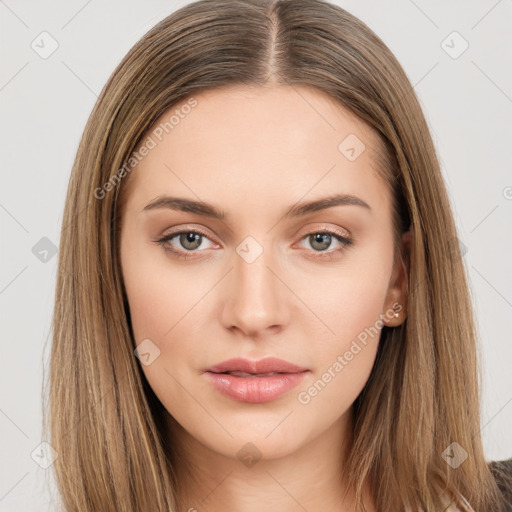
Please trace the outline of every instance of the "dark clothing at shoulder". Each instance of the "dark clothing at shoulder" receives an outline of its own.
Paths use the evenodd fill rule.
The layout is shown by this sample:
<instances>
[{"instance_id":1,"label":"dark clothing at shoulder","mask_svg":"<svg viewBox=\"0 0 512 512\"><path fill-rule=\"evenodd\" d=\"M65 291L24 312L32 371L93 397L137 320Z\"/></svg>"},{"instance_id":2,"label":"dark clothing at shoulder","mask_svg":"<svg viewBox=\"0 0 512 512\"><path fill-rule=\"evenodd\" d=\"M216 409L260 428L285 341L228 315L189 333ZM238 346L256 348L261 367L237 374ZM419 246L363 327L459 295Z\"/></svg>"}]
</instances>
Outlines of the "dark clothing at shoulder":
<instances>
[{"instance_id":1,"label":"dark clothing at shoulder","mask_svg":"<svg viewBox=\"0 0 512 512\"><path fill-rule=\"evenodd\" d=\"M489 463L489 467L494 476L496 482L504 497L507 504L503 512L512 512L512 457L511 459L500 461L493 461Z\"/></svg>"}]
</instances>

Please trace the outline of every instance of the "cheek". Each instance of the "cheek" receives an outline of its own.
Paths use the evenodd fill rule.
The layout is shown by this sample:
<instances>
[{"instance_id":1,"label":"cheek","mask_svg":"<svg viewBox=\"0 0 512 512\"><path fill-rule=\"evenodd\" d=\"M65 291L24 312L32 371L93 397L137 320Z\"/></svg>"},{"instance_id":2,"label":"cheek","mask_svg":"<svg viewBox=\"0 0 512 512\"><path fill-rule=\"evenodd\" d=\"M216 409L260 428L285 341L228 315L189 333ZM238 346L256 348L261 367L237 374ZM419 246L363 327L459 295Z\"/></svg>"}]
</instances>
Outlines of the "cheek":
<instances>
[{"instance_id":1,"label":"cheek","mask_svg":"<svg viewBox=\"0 0 512 512\"><path fill-rule=\"evenodd\" d=\"M364 387L370 375L378 349L382 325L380 318L381 309L384 293L371 287L362 287L361 283L353 288L354 294L348 293L352 290L345 281L347 287L336 295L336 309L331 311L331 319L329 326L334 333L330 332L315 341L314 362L314 371L301 388L297 396L297 401L304 412L316 416L323 417L323 421L329 423L333 422L348 410ZM333 308L332 303L327 303L324 309L325 317L328 307Z\"/></svg>"},{"instance_id":2,"label":"cheek","mask_svg":"<svg viewBox=\"0 0 512 512\"><path fill-rule=\"evenodd\" d=\"M123 277L129 304L132 326L136 343L140 343L141 339L150 338L158 344L173 337L175 330L183 327L194 313L195 306L202 297L207 294L211 280L206 277L202 278L196 274L180 271L177 266L174 271L169 270L171 263L162 249L153 247L152 241L146 244L138 243L133 243L129 240L122 240L121 247L121 257Z\"/></svg>"},{"instance_id":3,"label":"cheek","mask_svg":"<svg viewBox=\"0 0 512 512\"><path fill-rule=\"evenodd\" d=\"M144 342L140 347L150 347L150 352L158 355L148 364L144 364L141 358L141 368L152 389L163 404L177 418L181 418L182 410L188 410L187 394L183 392L183 385L199 374L199 369L205 362L201 359L211 345L205 337L208 328L205 324L211 302L211 292L216 280L206 271L181 271L178 266L173 267L166 254L150 245L125 243L122 248L122 270L129 306L135 347Z\"/></svg>"},{"instance_id":4,"label":"cheek","mask_svg":"<svg viewBox=\"0 0 512 512\"><path fill-rule=\"evenodd\" d=\"M339 270L321 275L312 275L306 278L297 276L295 283L299 291L298 295L305 298L310 312L305 311L306 315L319 326L323 342L319 344L320 351L331 354L333 349L340 350L349 342L367 329L374 326L382 314L389 283L390 262L376 259L355 262L351 261L339 266ZM302 286L297 286L302 279Z\"/></svg>"},{"instance_id":5,"label":"cheek","mask_svg":"<svg viewBox=\"0 0 512 512\"><path fill-rule=\"evenodd\" d=\"M367 381L375 360L383 324L381 316L388 286L391 261L375 258L374 260L351 266L350 271L340 272L336 278L331 277L329 283L323 283L322 288L314 287L309 295L310 304L314 304L313 311L322 321L322 335L316 339L314 355L315 371L301 389L297 401L311 413L327 415L331 421L347 410L360 393Z\"/></svg>"},{"instance_id":6,"label":"cheek","mask_svg":"<svg viewBox=\"0 0 512 512\"><path fill-rule=\"evenodd\" d=\"M126 242L122 248L122 270L129 306L135 346L144 342L151 359L146 365L141 357L141 369L154 393L169 412L180 422L186 422L190 412L190 397L183 389L183 384L190 381L190 370L197 358L197 344L191 343L191 339L199 339L194 333L196 315L201 314L201 298L207 294L208 288L204 282L211 283L208 279L192 280L190 274L169 271L169 263L165 264L165 258L154 258L155 251L153 247L138 247ZM194 412L194 421L200 424L204 419L200 410ZM147 340L151 340L149 346Z\"/></svg>"}]
</instances>

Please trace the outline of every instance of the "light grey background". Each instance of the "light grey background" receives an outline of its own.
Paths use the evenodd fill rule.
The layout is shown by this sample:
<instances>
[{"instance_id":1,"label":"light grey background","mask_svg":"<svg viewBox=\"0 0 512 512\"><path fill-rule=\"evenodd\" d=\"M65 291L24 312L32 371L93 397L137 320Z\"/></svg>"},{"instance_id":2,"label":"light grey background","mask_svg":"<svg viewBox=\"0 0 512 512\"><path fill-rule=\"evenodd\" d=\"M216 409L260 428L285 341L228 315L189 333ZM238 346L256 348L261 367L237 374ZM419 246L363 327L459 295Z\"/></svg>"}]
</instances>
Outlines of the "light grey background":
<instances>
[{"instance_id":1,"label":"light grey background","mask_svg":"<svg viewBox=\"0 0 512 512\"><path fill-rule=\"evenodd\" d=\"M49 352L49 333L57 258L43 250L57 244L67 183L80 136L96 98L115 66L134 43L159 20L188 2L115 0L28 1L0 0L0 42L2 61L0 71L0 141L1 181L0 194L1 262L0 268L1 360L0 446L1 450L0 511L47 511L52 509L46 482L52 483L51 468L45 470L34 462L41 453L41 390L44 368ZM464 257L469 274L480 333L484 385L482 429L487 459L502 459L512 457L512 335L512 241L512 129L512 0L460 0L447 2L400 0L384 2L348 0L335 2L365 21L391 48L415 86L433 134L452 201L461 241L468 250ZM58 44L58 49L45 60L30 45L34 45L40 53L51 49L51 38L39 35L46 30ZM470 47L458 56L466 41Z\"/></svg>"}]
</instances>

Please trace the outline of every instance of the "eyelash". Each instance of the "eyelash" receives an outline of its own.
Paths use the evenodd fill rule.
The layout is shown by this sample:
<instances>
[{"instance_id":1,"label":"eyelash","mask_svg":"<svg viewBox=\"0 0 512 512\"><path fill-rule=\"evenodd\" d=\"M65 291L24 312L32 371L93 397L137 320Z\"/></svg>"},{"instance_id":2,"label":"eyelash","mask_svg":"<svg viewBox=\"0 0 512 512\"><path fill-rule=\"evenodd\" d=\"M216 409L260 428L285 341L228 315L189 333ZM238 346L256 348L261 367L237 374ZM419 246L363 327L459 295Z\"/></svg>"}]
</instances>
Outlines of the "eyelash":
<instances>
[{"instance_id":1,"label":"eyelash","mask_svg":"<svg viewBox=\"0 0 512 512\"><path fill-rule=\"evenodd\" d=\"M332 236L342 244L342 247L331 251L313 251L318 253L312 257L319 259L331 259L353 244L353 240L332 229L326 229L322 230L318 230L307 233L300 239L302 240L312 235L319 234L326 234ZM210 238L204 233L195 229L188 229L175 232L155 241L163 247L165 251L170 253L179 258L184 260L196 258L190 254L198 251L179 251L166 244L171 240L179 235L193 233L208 239Z\"/></svg>"}]
</instances>

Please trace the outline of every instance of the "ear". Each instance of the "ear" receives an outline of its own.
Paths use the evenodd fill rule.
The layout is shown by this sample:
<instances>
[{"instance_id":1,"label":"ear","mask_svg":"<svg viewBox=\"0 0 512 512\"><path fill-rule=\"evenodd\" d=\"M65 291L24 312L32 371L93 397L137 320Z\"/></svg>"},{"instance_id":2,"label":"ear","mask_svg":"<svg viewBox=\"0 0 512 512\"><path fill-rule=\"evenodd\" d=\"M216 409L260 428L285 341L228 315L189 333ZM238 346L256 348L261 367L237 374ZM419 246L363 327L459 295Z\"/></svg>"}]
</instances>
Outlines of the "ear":
<instances>
[{"instance_id":1,"label":"ear","mask_svg":"<svg viewBox=\"0 0 512 512\"><path fill-rule=\"evenodd\" d=\"M399 250L390 280L384 306L383 318L385 325L392 327L396 327L404 322L407 315L408 284L409 280L410 262L412 257L413 245L413 232L410 230L403 233ZM399 315L394 317L394 313Z\"/></svg>"}]
</instances>

